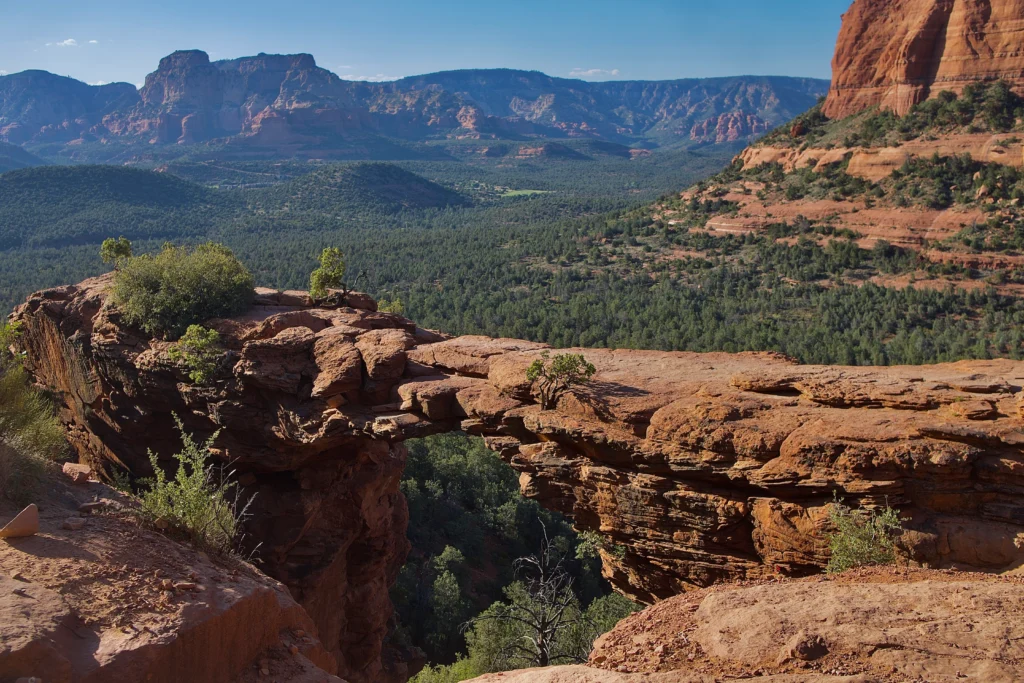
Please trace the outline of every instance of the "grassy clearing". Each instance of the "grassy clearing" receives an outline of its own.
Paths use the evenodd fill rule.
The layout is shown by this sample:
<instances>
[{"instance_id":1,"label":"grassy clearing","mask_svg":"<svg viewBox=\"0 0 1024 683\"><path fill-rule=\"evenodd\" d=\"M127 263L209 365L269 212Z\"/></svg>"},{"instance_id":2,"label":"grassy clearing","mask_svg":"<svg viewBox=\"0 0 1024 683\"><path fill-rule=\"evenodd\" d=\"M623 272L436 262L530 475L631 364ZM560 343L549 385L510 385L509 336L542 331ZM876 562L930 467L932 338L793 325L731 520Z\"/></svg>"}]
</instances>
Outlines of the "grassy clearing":
<instances>
[{"instance_id":1,"label":"grassy clearing","mask_svg":"<svg viewBox=\"0 0 1024 683\"><path fill-rule=\"evenodd\" d=\"M550 194L555 191L543 190L533 190L527 189L525 190L505 190L500 196L504 198L509 197L535 196L536 195Z\"/></svg>"}]
</instances>

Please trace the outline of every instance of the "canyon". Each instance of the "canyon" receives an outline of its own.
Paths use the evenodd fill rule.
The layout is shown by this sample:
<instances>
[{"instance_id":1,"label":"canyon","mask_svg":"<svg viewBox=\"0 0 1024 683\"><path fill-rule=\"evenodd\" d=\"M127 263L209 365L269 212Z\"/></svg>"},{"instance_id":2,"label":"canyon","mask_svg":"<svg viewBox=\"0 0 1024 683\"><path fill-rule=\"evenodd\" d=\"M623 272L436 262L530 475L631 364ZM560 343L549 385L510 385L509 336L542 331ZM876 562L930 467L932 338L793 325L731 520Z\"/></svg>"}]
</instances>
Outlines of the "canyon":
<instances>
[{"instance_id":1,"label":"canyon","mask_svg":"<svg viewBox=\"0 0 1024 683\"><path fill-rule=\"evenodd\" d=\"M827 561L828 508L837 496L853 505L893 505L905 519L904 552L918 565L994 571L1010 569L1024 559L1022 390L1024 363L1003 360L886 368L804 366L772 353L704 354L595 349L580 350L598 369L593 381L564 396L555 410L540 409L524 370L547 346L519 340L457 337L424 330L401 316L377 311L372 298L353 294L338 307L316 307L306 293L259 290L247 315L214 322L226 349L216 380L208 386L193 385L167 354L171 345L123 325L108 295L110 275L34 294L12 317L22 325L27 367L60 402L60 414L79 459L98 471L115 465L146 474L149 449L166 459L179 448L174 415L196 436L216 435L214 451L235 469L247 495L255 495L247 530L265 573L284 584L316 625L318 637L349 683L383 680L382 654L390 608L387 590L405 556L407 511L398 487L407 439L458 429L481 437L518 471L523 493L607 539L602 572L617 590L648 604L703 585L817 573Z\"/></svg>"},{"instance_id":2,"label":"canyon","mask_svg":"<svg viewBox=\"0 0 1024 683\"><path fill-rule=\"evenodd\" d=\"M80 492L64 508L44 509L41 550L75 546L75 564L33 566L4 545L0 563L16 562L28 588L1 577L0 586L39 600L29 635L16 632L20 673L33 675L69 622L111 671L186 676L192 652L210 653L199 634L222 634L219 680L256 680L271 650L294 654L303 670L285 672L292 680L403 681L409 672L387 637L392 609L388 592L408 552L406 503L399 487L408 440L455 430L480 437L518 473L522 493L602 538L602 573L616 590L649 607L598 640L588 666L493 674L484 681L603 683L721 679L789 681L1015 680L1024 665L1020 576L1024 550L1024 362L1005 359L890 367L807 366L778 353L697 353L571 348L596 366L596 375L544 410L525 371L542 354L564 351L526 340L446 335L379 308L366 294L346 293L335 305L316 304L306 292L258 288L245 315L205 323L219 332L224 349L212 382L197 386L169 354L172 344L126 325L110 298L110 274L34 293L11 317L23 328L18 348L37 383L53 396L77 459L95 473L150 474L150 450L167 466L181 445L175 418L229 464L251 505L245 544L260 568L225 571L196 553L115 518L92 519L84 537L55 531L62 518L87 502ZM623 141L643 133L702 142L734 141L766 130L772 94L734 82L720 101L761 102L750 111L708 111L679 85L566 84L554 99L542 75L506 71L435 74L383 85L345 83L304 55L266 55L216 63L198 51L169 55L138 93L117 86L93 91L60 80L69 95L38 109L3 99L0 138L19 143L139 140L157 147L211 142L318 155L333 136L459 137L586 136ZM856 0L845 17L834 62L835 78L822 112L834 121L879 107L902 114L945 89L996 78L1023 85L1019 49L1023 7L1015 0ZM683 198L732 201L741 207L695 228L708 233L755 232L781 220L834 218L865 247L884 241L921 251L998 209L978 194L974 205L938 210L877 205L873 198L761 199L762 186L747 179L689 190ZM895 145L803 145L808 132L794 125L786 141L750 146L736 161L744 169L778 163L783 174L844 164L850 177L881 182L910 160L960 153L986 165L1021 166L1020 142L1013 134L986 132L914 138ZM854 507L894 507L903 521L899 567L820 577L829 557L830 509L839 500ZM193 566L207 597L175 588L152 619L134 605L131 614L143 627L131 638L80 591L62 599L66 577L89 567L87 550L126 568L115 575L147 600L161 600L147 575ZM574 119L565 113L579 103L656 95L659 103L635 130L606 115ZM54 675L61 677L90 658L81 654ZM0 76L0 94L24 81ZM963 253L932 250L928 258L960 258ZM1021 255L997 254L1012 268Z\"/></svg>"}]
</instances>

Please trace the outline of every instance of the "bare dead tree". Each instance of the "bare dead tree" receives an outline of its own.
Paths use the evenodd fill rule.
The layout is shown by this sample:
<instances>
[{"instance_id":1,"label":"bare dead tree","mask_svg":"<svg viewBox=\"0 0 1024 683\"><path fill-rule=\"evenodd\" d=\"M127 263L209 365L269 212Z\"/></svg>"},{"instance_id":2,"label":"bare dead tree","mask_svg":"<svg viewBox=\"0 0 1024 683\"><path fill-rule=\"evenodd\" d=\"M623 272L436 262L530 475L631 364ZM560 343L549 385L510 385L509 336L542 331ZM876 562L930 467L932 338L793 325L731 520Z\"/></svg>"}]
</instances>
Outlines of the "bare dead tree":
<instances>
[{"instance_id":1,"label":"bare dead tree","mask_svg":"<svg viewBox=\"0 0 1024 683\"><path fill-rule=\"evenodd\" d=\"M546 528L542 523L543 537L540 553L515 560L514 568L518 581L507 592L509 602L496 604L489 610L472 621L469 625L492 621L506 626L509 636L498 644L503 660L530 667L543 667L559 664L586 663L593 639L586 636L593 631L594 626L584 614L572 589L573 579L563 566L564 558L550 541Z\"/></svg>"}]
</instances>

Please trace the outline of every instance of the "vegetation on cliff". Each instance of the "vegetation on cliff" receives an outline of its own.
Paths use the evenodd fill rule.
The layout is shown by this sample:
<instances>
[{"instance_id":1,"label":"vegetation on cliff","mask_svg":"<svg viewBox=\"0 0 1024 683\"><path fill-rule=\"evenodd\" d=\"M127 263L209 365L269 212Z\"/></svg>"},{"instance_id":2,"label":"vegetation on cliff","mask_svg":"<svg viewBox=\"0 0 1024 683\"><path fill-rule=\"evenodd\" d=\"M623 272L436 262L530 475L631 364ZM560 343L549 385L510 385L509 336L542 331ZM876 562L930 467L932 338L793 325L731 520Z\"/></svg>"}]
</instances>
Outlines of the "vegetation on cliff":
<instances>
[{"instance_id":1,"label":"vegetation on cliff","mask_svg":"<svg viewBox=\"0 0 1024 683\"><path fill-rule=\"evenodd\" d=\"M202 444L186 431L180 419L175 414L175 419L182 442L182 450L173 456L177 464L172 478L168 478L156 455L151 450L148 457L155 476L151 479L142 481L139 498L142 517L148 524L180 534L197 548L208 552L228 553L235 550L246 513L246 506L240 501L237 485L232 479L232 473L212 456L210 450L217 436L216 432Z\"/></svg>"},{"instance_id":2,"label":"vegetation on cliff","mask_svg":"<svg viewBox=\"0 0 1024 683\"><path fill-rule=\"evenodd\" d=\"M829 508L829 520L836 530L829 538L830 554L827 570L829 574L838 573L857 567L887 565L896 562L896 541L902 529L902 523L898 512L887 504L880 510L854 510L836 499Z\"/></svg>"},{"instance_id":3,"label":"vegetation on cliff","mask_svg":"<svg viewBox=\"0 0 1024 683\"><path fill-rule=\"evenodd\" d=\"M829 119L822 112L823 102L757 141L756 146L805 146L827 149L834 147L893 147L907 141L930 135L945 135L963 133L1005 133L1022 129L1020 122L1024 114L1024 100L1003 80L989 82L978 82L966 86L961 94L945 91L939 92L937 96L915 105L902 117L889 110L873 107L855 115L839 119Z\"/></svg>"},{"instance_id":4,"label":"vegetation on cliff","mask_svg":"<svg viewBox=\"0 0 1024 683\"><path fill-rule=\"evenodd\" d=\"M168 354L171 359L181 364L188 372L189 379L196 384L206 384L212 380L217 370L217 364L223 356L223 349L219 346L220 339L217 330L208 329L200 325L192 324L187 329L180 339L168 350Z\"/></svg>"},{"instance_id":5,"label":"vegetation on cliff","mask_svg":"<svg viewBox=\"0 0 1024 683\"><path fill-rule=\"evenodd\" d=\"M48 463L59 459L67 450L63 428L55 417L53 407L49 400L30 383L30 377L22 366L19 358L9 350L20 332L16 325L6 323L0 324L0 496L22 506L33 501L43 480Z\"/></svg>"},{"instance_id":6,"label":"vegetation on cliff","mask_svg":"<svg viewBox=\"0 0 1024 683\"><path fill-rule=\"evenodd\" d=\"M146 254L122 260L114 279L113 298L126 321L150 334L175 338L186 332L189 327L213 318L233 316L243 312L251 305L254 287L253 276L228 248L220 244L209 242L191 248L167 244L155 255Z\"/></svg>"}]
</instances>

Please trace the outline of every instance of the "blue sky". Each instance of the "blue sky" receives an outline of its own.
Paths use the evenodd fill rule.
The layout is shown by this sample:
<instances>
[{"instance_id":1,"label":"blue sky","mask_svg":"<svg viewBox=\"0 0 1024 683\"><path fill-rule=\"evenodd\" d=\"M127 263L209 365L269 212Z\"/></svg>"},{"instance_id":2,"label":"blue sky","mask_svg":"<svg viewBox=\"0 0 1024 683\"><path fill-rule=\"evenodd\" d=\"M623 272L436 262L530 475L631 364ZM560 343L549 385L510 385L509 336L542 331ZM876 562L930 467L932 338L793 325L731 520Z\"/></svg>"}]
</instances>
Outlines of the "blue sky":
<instances>
[{"instance_id":1,"label":"blue sky","mask_svg":"<svg viewBox=\"0 0 1024 683\"><path fill-rule=\"evenodd\" d=\"M217 59L267 53L310 52L320 65L349 78L383 79L457 68L504 67L539 70L555 76L606 79L658 79L753 74L829 77L831 57L841 16L851 0L595 0L572 2L561 0L378 0L360 3L343 0L249 0L242 2L184 0L156 3L121 0L90 2L59 0L0 0L0 72L11 73L35 67L89 82L124 81L139 84L163 56L177 49L201 48Z\"/></svg>"}]
</instances>

